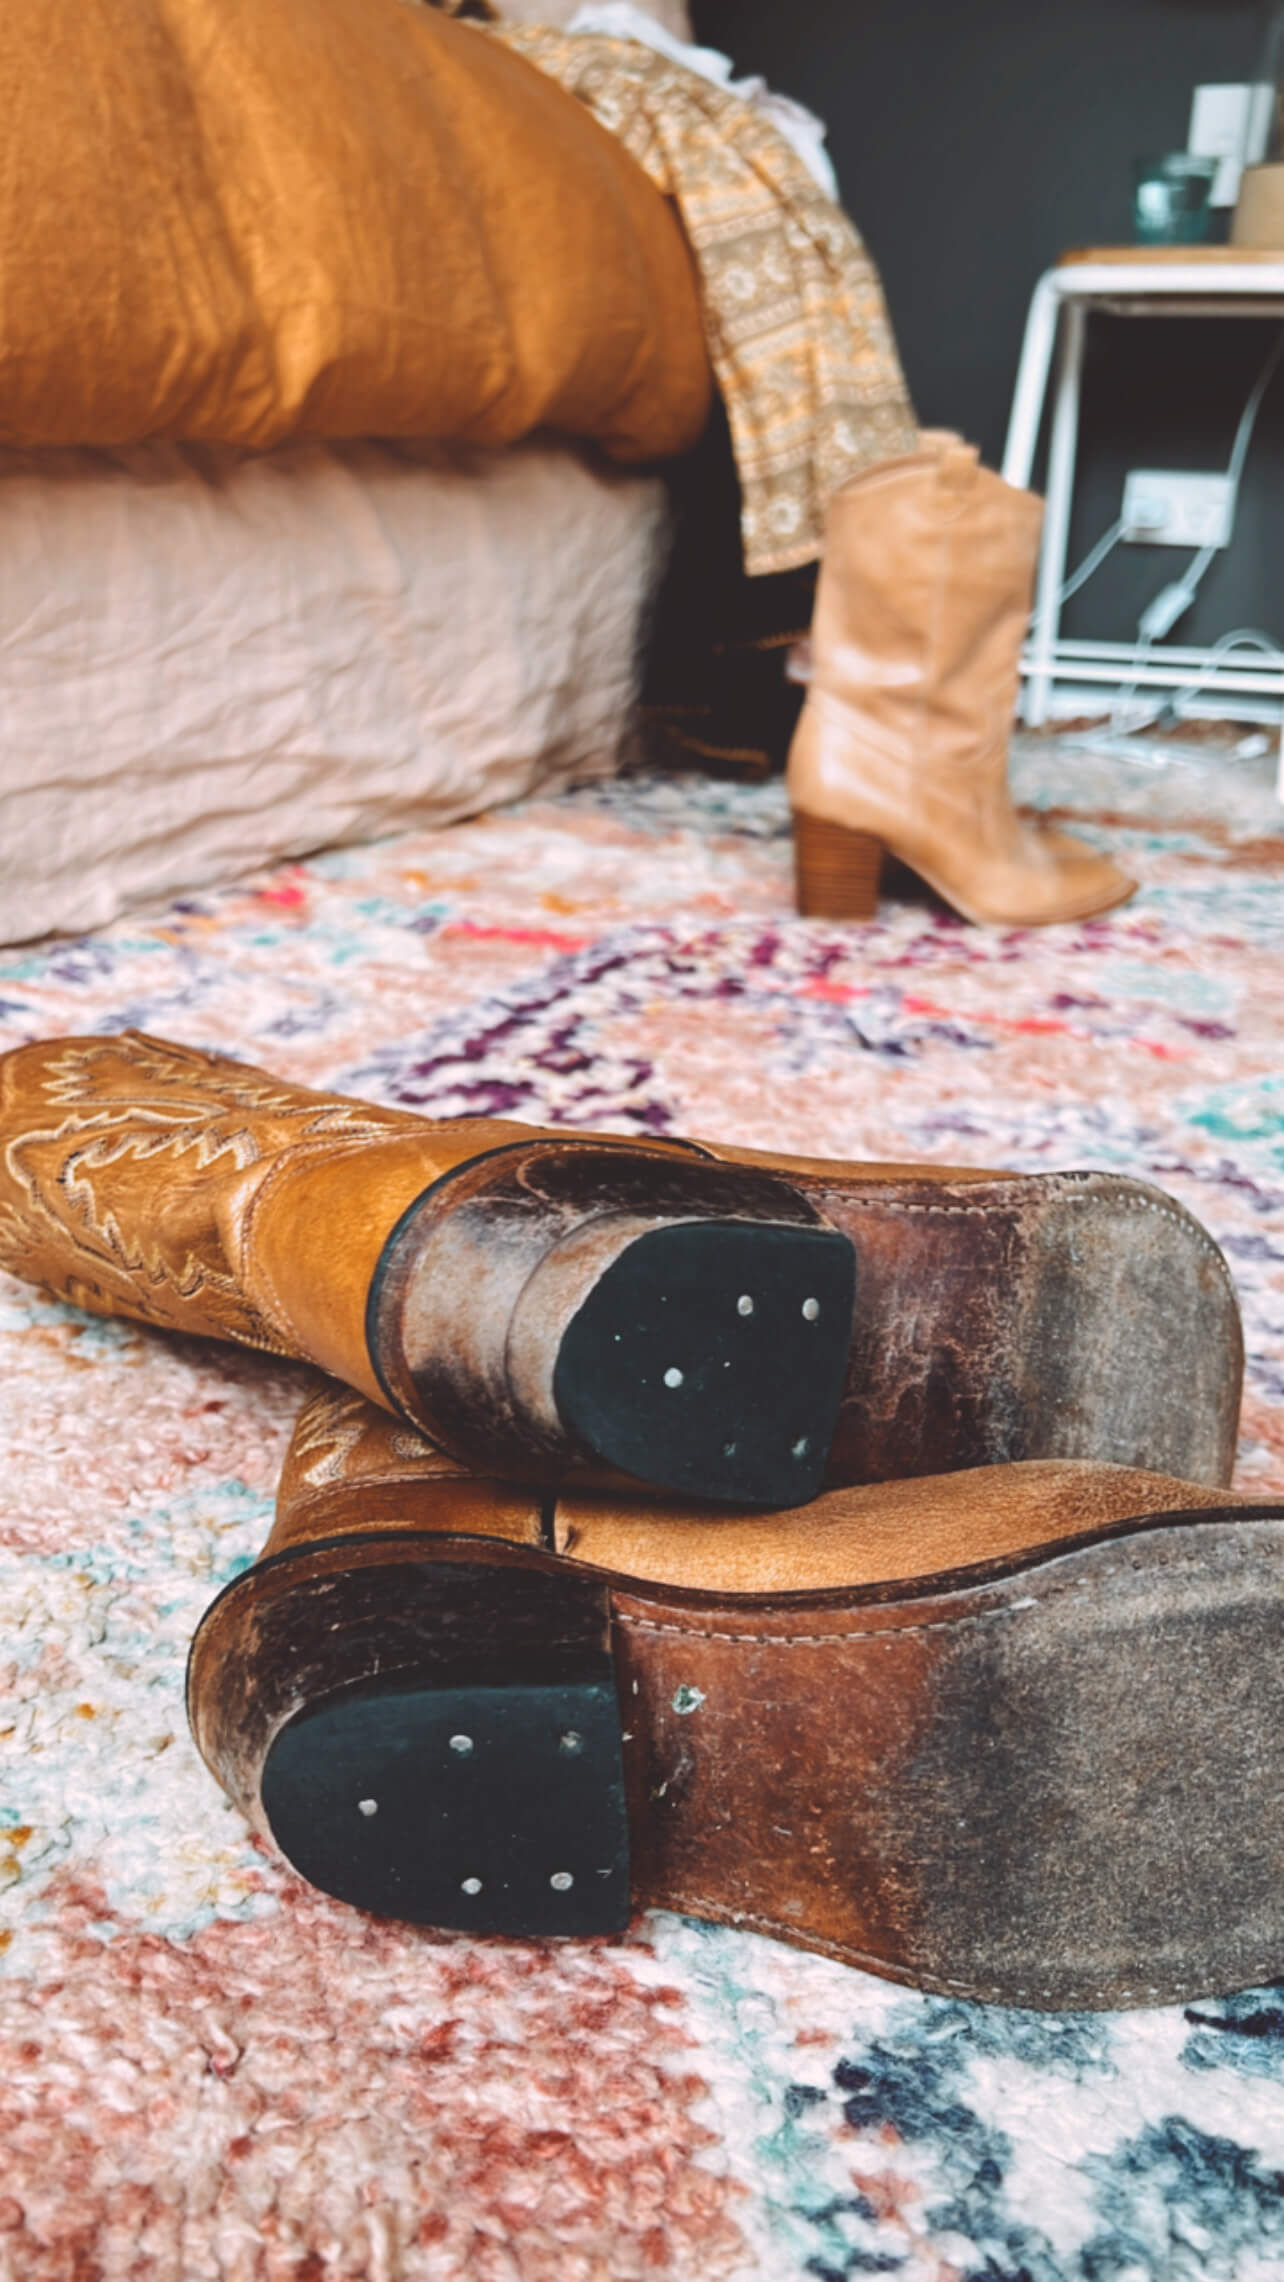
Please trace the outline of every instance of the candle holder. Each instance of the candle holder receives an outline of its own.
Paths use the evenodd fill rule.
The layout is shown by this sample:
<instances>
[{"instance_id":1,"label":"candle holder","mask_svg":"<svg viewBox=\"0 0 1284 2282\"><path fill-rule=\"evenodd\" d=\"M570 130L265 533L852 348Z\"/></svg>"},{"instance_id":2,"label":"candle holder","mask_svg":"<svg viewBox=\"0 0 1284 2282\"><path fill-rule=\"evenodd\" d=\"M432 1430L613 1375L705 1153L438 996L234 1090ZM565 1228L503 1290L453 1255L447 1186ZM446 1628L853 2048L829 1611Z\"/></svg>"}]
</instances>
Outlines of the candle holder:
<instances>
[{"instance_id":1,"label":"candle holder","mask_svg":"<svg viewBox=\"0 0 1284 2282\"><path fill-rule=\"evenodd\" d=\"M1269 11L1257 85L1269 85L1275 90L1263 163L1245 166L1231 230L1231 244L1250 250L1278 250L1284 258L1284 5L1274 5Z\"/></svg>"}]
</instances>

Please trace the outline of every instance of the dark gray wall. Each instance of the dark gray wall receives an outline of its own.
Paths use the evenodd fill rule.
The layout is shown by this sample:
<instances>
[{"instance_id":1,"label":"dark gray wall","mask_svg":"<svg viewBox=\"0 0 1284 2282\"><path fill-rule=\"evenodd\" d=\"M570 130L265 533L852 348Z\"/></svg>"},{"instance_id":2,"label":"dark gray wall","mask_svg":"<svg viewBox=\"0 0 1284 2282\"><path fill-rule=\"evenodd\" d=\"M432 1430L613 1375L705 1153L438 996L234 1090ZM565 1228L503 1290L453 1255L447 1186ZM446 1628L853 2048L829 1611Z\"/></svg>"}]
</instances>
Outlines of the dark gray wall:
<instances>
[{"instance_id":1,"label":"dark gray wall","mask_svg":"<svg viewBox=\"0 0 1284 2282\"><path fill-rule=\"evenodd\" d=\"M1131 162L1137 154L1184 147L1192 88L1201 81L1251 78L1263 23L1258 5L1237 0L694 0L697 33L824 115L845 201L879 260L916 404L923 422L964 429L994 462L1001 452L1028 298L1039 271L1073 244L1126 242L1130 232ZM1272 323L1096 320L1092 320L1072 563L1116 517L1129 466L1224 467L1242 405L1275 335ZM1199 603L1173 638L1200 641L1247 622L1284 641L1284 369L1260 418L1233 548L1209 572ZM1190 559L1176 550L1123 547L1066 613L1067 633L1130 640L1143 604Z\"/></svg>"}]
</instances>

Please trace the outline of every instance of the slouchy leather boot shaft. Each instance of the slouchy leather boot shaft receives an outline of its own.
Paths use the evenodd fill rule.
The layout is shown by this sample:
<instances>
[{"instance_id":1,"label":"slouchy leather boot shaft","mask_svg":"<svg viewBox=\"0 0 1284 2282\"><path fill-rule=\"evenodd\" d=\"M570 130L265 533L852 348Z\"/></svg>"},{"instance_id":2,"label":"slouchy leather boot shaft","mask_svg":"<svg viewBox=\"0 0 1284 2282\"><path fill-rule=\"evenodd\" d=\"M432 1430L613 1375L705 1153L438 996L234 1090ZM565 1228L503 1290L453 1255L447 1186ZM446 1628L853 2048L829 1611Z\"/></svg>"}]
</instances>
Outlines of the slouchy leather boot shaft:
<instances>
[{"instance_id":1,"label":"slouchy leather boot shaft","mask_svg":"<svg viewBox=\"0 0 1284 2282\"><path fill-rule=\"evenodd\" d=\"M831 504L811 638L812 680L789 760L789 795L798 818L803 909L819 916L872 916L882 852L908 863L966 917L1008 925L1034 925L1101 912L1127 898L1134 886L1111 862L1074 838L1027 824L1015 812L1008 787L1008 756L1041 527L1041 502L980 466L975 450L947 433L925 432L919 454L885 464L841 489ZM839 891L844 861L859 873L864 910L826 903L823 875ZM818 899L807 900L809 864Z\"/></svg>"},{"instance_id":2,"label":"slouchy leather boot shaft","mask_svg":"<svg viewBox=\"0 0 1284 2282\"><path fill-rule=\"evenodd\" d=\"M31 1044L0 1060L0 1264L85 1308L310 1360L404 1418L489 1479L636 1482L688 1500L796 1509L828 1484L893 1479L1019 1459L1092 1458L1218 1484L1229 1479L1237 1426L1243 1348L1234 1289L1216 1244L1170 1196L1112 1173L1038 1175L780 1157L692 1142L622 1140L482 1119L439 1121L303 1088L226 1058L132 1034Z\"/></svg>"}]
</instances>

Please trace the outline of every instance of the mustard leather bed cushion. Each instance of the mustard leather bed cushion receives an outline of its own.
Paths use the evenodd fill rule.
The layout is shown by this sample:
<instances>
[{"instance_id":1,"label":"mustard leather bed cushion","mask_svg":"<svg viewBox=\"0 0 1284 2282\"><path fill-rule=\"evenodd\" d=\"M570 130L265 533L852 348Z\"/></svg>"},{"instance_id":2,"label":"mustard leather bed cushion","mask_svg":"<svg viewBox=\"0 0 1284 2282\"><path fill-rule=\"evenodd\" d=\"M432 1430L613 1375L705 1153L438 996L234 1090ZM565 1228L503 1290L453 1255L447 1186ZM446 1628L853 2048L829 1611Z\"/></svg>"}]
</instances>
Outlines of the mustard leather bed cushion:
<instances>
[{"instance_id":1,"label":"mustard leather bed cushion","mask_svg":"<svg viewBox=\"0 0 1284 2282\"><path fill-rule=\"evenodd\" d=\"M508 443L539 427L598 441L615 458L640 460L685 449L702 428L711 391L698 296L686 243L672 211L621 147L571 97L487 34L408 0L4 0L0 12L0 443L120 445L158 436L262 448L289 437L412 436Z\"/></svg>"}]
</instances>

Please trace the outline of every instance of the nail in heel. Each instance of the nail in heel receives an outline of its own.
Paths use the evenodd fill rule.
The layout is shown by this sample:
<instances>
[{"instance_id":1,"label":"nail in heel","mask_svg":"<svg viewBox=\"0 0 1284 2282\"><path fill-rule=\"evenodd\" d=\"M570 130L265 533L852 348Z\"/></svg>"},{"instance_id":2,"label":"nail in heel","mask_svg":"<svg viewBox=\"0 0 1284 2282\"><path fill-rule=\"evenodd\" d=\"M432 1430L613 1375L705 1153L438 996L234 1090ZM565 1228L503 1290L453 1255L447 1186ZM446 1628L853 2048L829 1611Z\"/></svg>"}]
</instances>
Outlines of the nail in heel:
<instances>
[{"instance_id":1,"label":"nail in heel","mask_svg":"<svg viewBox=\"0 0 1284 2282\"><path fill-rule=\"evenodd\" d=\"M221 1784L309 1884L355 1907L404 1920L483 1934L581 1936L619 1931L629 1917L629 1862L621 1729L605 1588L557 1568L547 1556L400 1535L331 1543L252 1570L215 1603L198 1631L189 1672L189 1711L199 1747Z\"/></svg>"},{"instance_id":2,"label":"nail in heel","mask_svg":"<svg viewBox=\"0 0 1284 2282\"><path fill-rule=\"evenodd\" d=\"M867 833L849 829L797 809L793 812L797 908L802 916L844 921L865 921L875 917L885 850L881 841Z\"/></svg>"},{"instance_id":3,"label":"nail in heel","mask_svg":"<svg viewBox=\"0 0 1284 2282\"><path fill-rule=\"evenodd\" d=\"M845 1385L854 1301L853 1249L787 1181L675 1149L662 1154L622 1144L541 1142L484 1158L426 1196L393 1233L371 1293L368 1348L391 1406L462 1459L515 1477L609 1468L674 1494L761 1506L802 1504L820 1490Z\"/></svg>"}]
</instances>

